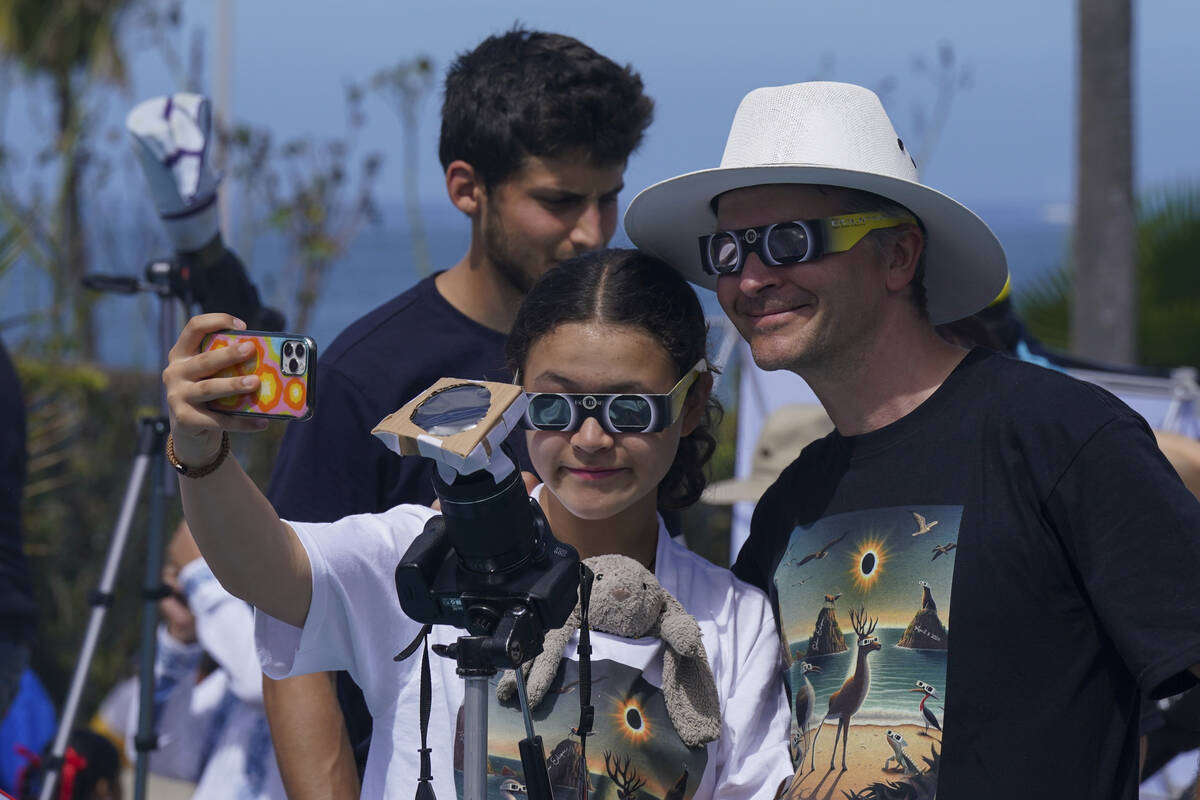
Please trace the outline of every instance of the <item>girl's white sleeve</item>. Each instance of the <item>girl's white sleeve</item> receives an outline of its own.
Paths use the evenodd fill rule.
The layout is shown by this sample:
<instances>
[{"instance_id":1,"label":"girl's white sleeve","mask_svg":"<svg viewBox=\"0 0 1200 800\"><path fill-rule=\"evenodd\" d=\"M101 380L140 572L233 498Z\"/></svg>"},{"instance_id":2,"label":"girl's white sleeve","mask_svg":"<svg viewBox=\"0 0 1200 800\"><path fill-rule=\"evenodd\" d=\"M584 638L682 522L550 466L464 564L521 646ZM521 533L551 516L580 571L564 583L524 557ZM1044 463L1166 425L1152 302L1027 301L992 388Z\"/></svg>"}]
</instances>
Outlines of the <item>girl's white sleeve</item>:
<instances>
[{"instance_id":1,"label":"girl's white sleeve","mask_svg":"<svg viewBox=\"0 0 1200 800\"><path fill-rule=\"evenodd\" d=\"M375 665L391 663L393 656L416 636L423 626L402 614L396 592L394 572L401 558L434 512L424 506L401 505L381 514L351 516L330 524L291 523L308 555L312 574L312 599L303 628L297 628L256 610L255 617L255 636L261 668L271 679L323 671L346 670L365 691Z\"/></svg>"}]
</instances>

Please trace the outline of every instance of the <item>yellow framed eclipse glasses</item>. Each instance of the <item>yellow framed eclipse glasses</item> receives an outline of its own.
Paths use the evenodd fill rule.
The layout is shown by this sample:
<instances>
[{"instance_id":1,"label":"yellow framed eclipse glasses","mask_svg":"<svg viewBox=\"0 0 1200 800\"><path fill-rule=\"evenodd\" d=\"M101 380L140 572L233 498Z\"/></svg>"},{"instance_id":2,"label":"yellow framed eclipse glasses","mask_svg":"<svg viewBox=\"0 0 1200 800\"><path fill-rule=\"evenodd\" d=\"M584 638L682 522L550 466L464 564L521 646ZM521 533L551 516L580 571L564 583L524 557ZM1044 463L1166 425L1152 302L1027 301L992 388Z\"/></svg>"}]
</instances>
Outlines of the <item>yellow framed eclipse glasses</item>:
<instances>
[{"instance_id":1,"label":"yellow framed eclipse glasses","mask_svg":"<svg viewBox=\"0 0 1200 800\"><path fill-rule=\"evenodd\" d=\"M779 266L811 261L829 253L848 251L871 231L908 224L919 224L912 215L892 216L879 213L867 212L847 214L808 220L791 220L740 229L720 231L698 237L703 271L717 276L740 273L750 253L756 253L766 266Z\"/></svg>"}]
</instances>

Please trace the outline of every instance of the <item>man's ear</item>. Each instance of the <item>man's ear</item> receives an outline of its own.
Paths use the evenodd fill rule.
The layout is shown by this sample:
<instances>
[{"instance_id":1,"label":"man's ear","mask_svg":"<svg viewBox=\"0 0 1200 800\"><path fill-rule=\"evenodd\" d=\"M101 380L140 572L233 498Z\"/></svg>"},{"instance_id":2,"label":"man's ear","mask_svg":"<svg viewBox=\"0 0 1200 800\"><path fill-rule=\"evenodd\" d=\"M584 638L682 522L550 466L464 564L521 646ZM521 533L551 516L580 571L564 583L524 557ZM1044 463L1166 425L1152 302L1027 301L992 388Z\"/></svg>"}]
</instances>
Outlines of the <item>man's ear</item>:
<instances>
[{"instance_id":1,"label":"man's ear","mask_svg":"<svg viewBox=\"0 0 1200 800\"><path fill-rule=\"evenodd\" d=\"M924 247L924 236L918 225L908 224L897 228L895 234L888 237L885 263L888 267L887 278L887 288L894 292L900 291L912 281Z\"/></svg>"},{"instance_id":2,"label":"man's ear","mask_svg":"<svg viewBox=\"0 0 1200 800\"><path fill-rule=\"evenodd\" d=\"M473 218L480 212L486 191L473 166L463 160L455 160L446 167L445 178L448 195L454 206L468 216Z\"/></svg>"},{"instance_id":3,"label":"man's ear","mask_svg":"<svg viewBox=\"0 0 1200 800\"><path fill-rule=\"evenodd\" d=\"M711 372L706 371L699 375L686 397L682 416L683 422L681 430L681 437L690 435L699 425L703 419L713 385L713 377Z\"/></svg>"}]
</instances>

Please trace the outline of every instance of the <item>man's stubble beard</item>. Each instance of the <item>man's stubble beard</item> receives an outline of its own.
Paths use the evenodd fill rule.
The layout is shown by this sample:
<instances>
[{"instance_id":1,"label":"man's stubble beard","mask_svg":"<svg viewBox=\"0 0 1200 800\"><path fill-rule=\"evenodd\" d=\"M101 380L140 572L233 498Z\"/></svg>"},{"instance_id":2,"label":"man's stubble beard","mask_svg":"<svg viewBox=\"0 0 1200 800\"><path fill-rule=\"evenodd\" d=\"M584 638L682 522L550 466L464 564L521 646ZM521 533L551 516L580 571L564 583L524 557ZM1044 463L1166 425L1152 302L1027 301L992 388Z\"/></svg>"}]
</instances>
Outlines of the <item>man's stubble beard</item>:
<instances>
[{"instance_id":1,"label":"man's stubble beard","mask_svg":"<svg viewBox=\"0 0 1200 800\"><path fill-rule=\"evenodd\" d=\"M517 293L523 296L530 291L537 279L531 272L520 263L520 259L512 253L507 233L500 215L488 209L485 213L487 217L484 227L484 247L486 257L502 280Z\"/></svg>"},{"instance_id":2,"label":"man's stubble beard","mask_svg":"<svg viewBox=\"0 0 1200 800\"><path fill-rule=\"evenodd\" d=\"M810 330L795 331L790 338L785 328L762 338L757 347L753 338L747 339L755 363L765 371L787 370L808 380L855 374L871 339L873 327L869 322L859 325L846 325L844 321L831 330L826 324Z\"/></svg>"}]
</instances>

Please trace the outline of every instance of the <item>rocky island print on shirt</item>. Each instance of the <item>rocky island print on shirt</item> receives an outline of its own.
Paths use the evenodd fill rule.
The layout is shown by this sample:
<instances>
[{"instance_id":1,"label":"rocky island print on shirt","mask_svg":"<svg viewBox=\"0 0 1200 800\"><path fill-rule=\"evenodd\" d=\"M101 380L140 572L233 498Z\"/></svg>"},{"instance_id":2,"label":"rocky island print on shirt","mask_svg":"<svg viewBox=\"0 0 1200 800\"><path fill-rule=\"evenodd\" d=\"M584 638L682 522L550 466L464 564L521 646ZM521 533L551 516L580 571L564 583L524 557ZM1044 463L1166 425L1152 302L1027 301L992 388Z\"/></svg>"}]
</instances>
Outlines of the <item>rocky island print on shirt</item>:
<instances>
[{"instance_id":1,"label":"rocky island print on shirt","mask_svg":"<svg viewBox=\"0 0 1200 800\"><path fill-rule=\"evenodd\" d=\"M835 514L794 530L774 575L792 708L790 749L797 772L789 796L795 798L934 798L946 695L946 667L950 641L950 595L962 508L958 506L905 506Z\"/></svg>"}]
</instances>

